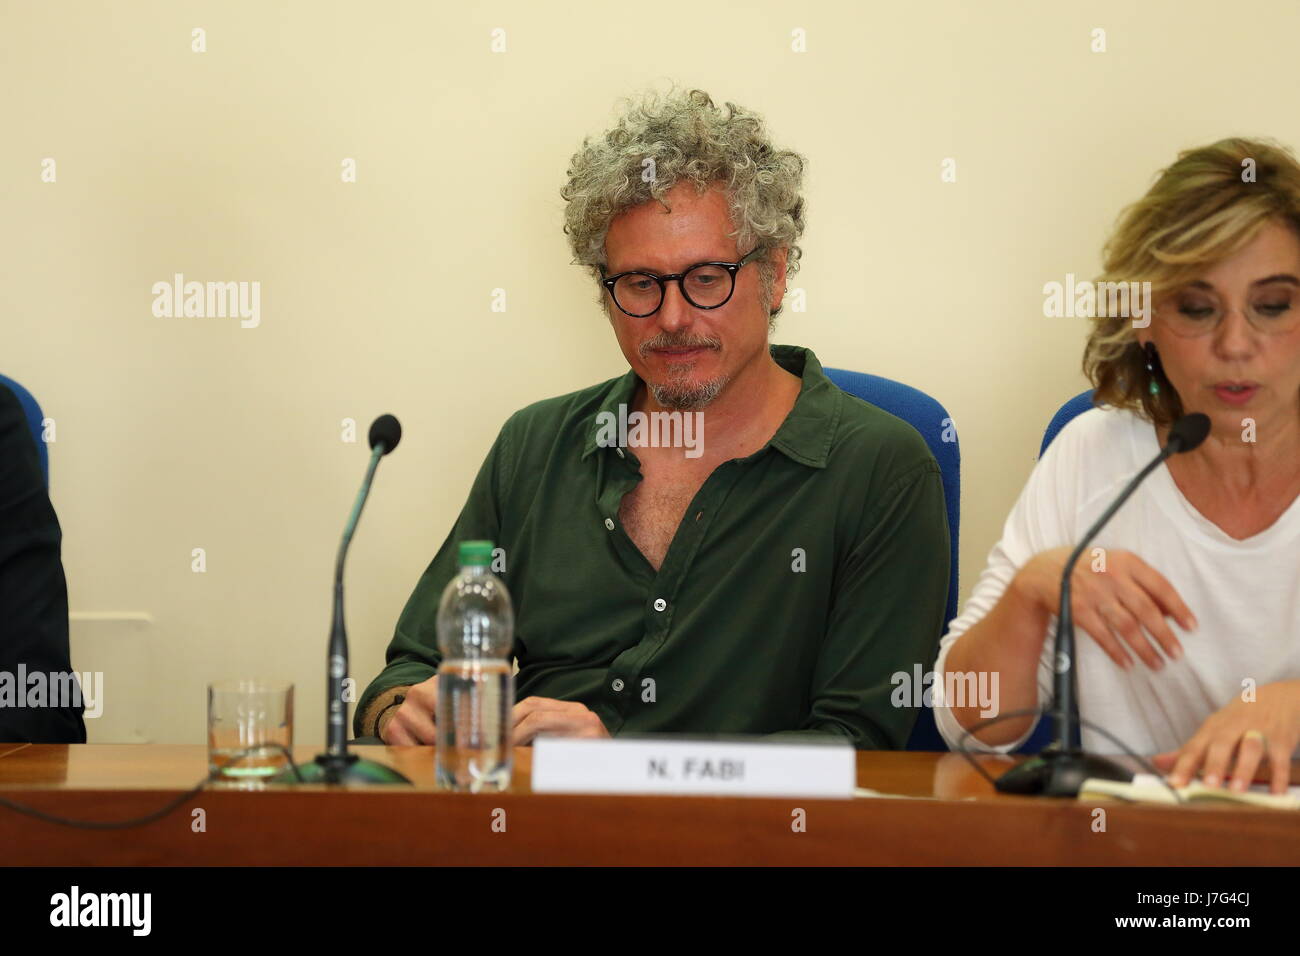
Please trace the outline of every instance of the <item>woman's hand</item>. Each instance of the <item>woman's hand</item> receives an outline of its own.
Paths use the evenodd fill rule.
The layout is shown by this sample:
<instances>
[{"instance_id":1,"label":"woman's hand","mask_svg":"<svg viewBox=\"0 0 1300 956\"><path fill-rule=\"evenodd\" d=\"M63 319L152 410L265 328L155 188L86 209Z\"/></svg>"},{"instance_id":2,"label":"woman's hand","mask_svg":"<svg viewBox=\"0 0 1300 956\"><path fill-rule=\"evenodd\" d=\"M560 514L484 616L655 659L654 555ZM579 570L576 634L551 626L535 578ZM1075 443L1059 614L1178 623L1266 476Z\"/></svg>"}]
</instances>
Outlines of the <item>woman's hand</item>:
<instances>
[{"instance_id":1,"label":"woman's hand","mask_svg":"<svg viewBox=\"0 0 1300 956\"><path fill-rule=\"evenodd\" d=\"M1288 680L1260 686L1253 701L1237 699L1208 717L1194 736L1179 750L1157 755L1153 761L1163 771L1173 766L1168 781L1175 787L1185 786L1199 768L1206 786L1219 786L1227 775L1235 752L1236 760L1230 783L1231 789L1241 792L1247 789L1263 759L1267 755L1271 773L1271 793L1285 793L1289 783L1291 760L1300 739L1300 680Z\"/></svg>"},{"instance_id":2,"label":"woman's hand","mask_svg":"<svg viewBox=\"0 0 1300 956\"><path fill-rule=\"evenodd\" d=\"M1185 630L1194 630L1197 622L1178 593L1166 579L1132 552L1117 550L1104 551L1104 570L1095 570L1089 551L1077 561L1071 580L1071 606L1074 624L1086 631L1117 665L1126 670L1134 666L1130 651L1155 671L1165 665L1152 640L1173 660L1182 656L1182 648L1165 619L1172 616ZM1058 612L1061 576L1072 549L1067 547L1041 552L1021 567L1013 584L1035 603L1054 615Z\"/></svg>"}]
</instances>

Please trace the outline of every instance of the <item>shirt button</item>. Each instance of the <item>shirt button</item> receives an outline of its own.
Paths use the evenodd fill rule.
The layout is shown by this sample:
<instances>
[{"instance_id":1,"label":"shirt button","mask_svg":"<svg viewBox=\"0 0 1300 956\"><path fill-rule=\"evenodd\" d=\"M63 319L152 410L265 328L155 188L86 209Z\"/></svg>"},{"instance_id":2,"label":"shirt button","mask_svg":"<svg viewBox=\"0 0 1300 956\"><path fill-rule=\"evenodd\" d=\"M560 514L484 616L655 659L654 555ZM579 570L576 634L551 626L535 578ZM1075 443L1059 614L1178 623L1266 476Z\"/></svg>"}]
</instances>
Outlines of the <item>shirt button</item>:
<instances>
[{"instance_id":1,"label":"shirt button","mask_svg":"<svg viewBox=\"0 0 1300 956\"><path fill-rule=\"evenodd\" d=\"M612 531L614 528L614 523L612 519L606 517L604 524L607 529Z\"/></svg>"},{"instance_id":2,"label":"shirt button","mask_svg":"<svg viewBox=\"0 0 1300 956\"><path fill-rule=\"evenodd\" d=\"M615 678L611 685L612 689L617 692L621 691L624 687L624 682L620 679Z\"/></svg>"},{"instance_id":3,"label":"shirt button","mask_svg":"<svg viewBox=\"0 0 1300 956\"><path fill-rule=\"evenodd\" d=\"M655 610L660 612L664 611L667 605L665 600L661 598L655 600L654 605Z\"/></svg>"}]
</instances>

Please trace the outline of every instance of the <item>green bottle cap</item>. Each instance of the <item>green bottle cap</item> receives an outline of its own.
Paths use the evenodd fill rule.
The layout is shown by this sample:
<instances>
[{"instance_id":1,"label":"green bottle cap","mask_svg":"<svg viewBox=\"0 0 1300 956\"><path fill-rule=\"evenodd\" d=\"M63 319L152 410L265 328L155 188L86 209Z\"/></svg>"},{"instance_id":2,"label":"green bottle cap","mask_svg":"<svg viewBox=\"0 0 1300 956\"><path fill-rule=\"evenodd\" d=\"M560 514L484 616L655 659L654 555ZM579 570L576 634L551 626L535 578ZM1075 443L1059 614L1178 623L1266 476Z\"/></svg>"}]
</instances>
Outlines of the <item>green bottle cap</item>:
<instances>
[{"instance_id":1,"label":"green bottle cap","mask_svg":"<svg viewBox=\"0 0 1300 956\"><path fill-rule=\"evenodd\" d=\"M459 548L459 565L464 566L487 566L491 564L494 547L492 541L480 540L460 541Z\"/></svg>"}]
</instances>

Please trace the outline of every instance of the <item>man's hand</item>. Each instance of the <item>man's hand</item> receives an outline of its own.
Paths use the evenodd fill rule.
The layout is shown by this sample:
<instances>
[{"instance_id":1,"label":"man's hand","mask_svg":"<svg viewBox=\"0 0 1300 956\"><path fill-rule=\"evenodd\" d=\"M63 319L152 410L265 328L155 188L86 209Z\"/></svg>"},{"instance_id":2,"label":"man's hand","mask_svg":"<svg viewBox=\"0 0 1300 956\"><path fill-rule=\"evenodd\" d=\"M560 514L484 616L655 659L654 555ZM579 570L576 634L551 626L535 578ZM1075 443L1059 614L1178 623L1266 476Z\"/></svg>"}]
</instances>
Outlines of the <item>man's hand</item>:
<instances>
[{"instance_id":1,"label":"man's hand","mask_svg":"<svg viewBox=\"0 0 1300 956\"><path fill-rule=\"evenodd\" d=\"M1300 740L1300 680L1290 680L1259 686L1256 700L1248 702L1239 698L1208 717L1194 736L1179 750L1158 755L1153 759L1158 769L1167 770L1172 767L1168 781L1175 787L1185 786L1197 770L1201 768L1204 784L1215 787L1229 783L1234 791L1246 791L1265 757L1269 765L1272 794L1285 793L1288 785L1292 757Z\"/></svg>"},{"instance_id":2,"label":"man's hand","mask_svg":"<svg viewBox=\"0 0 1300 956\"><path fill-rule=\"evenodd\" d=\"M436 739L434 715L436 711L437 693L437 675L421 683L412 686L405 691L405 699L402 704L387 711L380 719L377 735L387 744L398 745L435 745Z\"/></svg>"},{"instance_id":3,"label":"man's hand","mask_svg":"<svg viewBox=\"0 0 1300 956\"><path fill-rule=\"evenodd\" d=\"M610 736L603 723L597 715L581 703L540 697L528 697L516 704L513 710L513 745L518 746L530 746L537 735L542 734L570 737L595 738L606 738Z\"/></svg>"}]
</instances>

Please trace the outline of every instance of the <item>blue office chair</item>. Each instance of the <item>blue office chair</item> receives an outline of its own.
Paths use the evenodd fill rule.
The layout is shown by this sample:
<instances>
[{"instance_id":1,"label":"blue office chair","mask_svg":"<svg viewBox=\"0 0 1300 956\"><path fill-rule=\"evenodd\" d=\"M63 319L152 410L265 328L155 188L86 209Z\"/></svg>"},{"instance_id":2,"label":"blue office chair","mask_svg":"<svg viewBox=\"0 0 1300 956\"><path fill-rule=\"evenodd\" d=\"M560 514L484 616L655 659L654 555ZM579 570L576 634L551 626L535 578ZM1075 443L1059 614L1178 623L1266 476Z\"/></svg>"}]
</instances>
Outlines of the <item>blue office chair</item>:
<instances>
[{"instance_id":1,"label":"blue office chair","mask_svg":"<svg viewBox=\"0 0 1300 956\"><path fill-rule=\"evenodd\" d=\"M1084 412L1094 407L1092 390L1087 390L1075 396L1066 402L1056 413L1048 424L1041 444L1039 458L1043 454L1059 432L1068 422Z\"/></svg>"},{"instance_id":2,"label":"blue office chair","mask_svg":"<svg viewBox=\"0 0 1300 956\"><path fill-rule=\"evenodd\" d=\"M1094 407L1092 390L1087 390L1075 396L1062 405L1052 418L1046 428L1040 448L1040 458L1063 427L1076 417ZM1022 753L1038 753L1051 742L1051 724L1049 720L1040 719L1030 736L1018 751Z\"/></svg>"},{"instance_id":3,"label":"blue office chair","mask_svg":"<svg viewBox=\"0 0 1300 956\"><path fill-rule=\"evenodd\" d=\"M956 618L958 586L958 545L960 502L960 454L955 427L943 406L933 398L916 388L880 376L826 367L825 374L841 389L911 424L927 443L941 470L949 528L950 546L950 577L944 623ZM908 750L945 751L947 747L938 731L930 708L923 708L907 744Z\"/></svg>"},{"instance_id":4,"label":"blue office chair","mask_svg":"<svg viewBox=\"0 0 1300 956\"><path fill-rule=\"evenodd\" d=\"M42 426L43 416L40 406L28 390L12 379L0 374L0 385L9 388L17 397L27 419L36 446L43 475L47 488L49 483L48 448L42 438Z\"/></svg>"}]
</instances>

